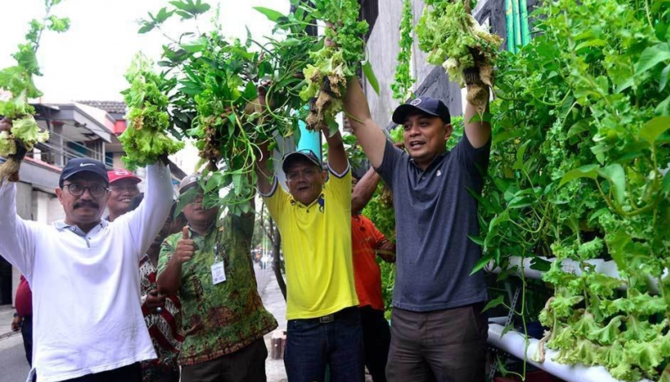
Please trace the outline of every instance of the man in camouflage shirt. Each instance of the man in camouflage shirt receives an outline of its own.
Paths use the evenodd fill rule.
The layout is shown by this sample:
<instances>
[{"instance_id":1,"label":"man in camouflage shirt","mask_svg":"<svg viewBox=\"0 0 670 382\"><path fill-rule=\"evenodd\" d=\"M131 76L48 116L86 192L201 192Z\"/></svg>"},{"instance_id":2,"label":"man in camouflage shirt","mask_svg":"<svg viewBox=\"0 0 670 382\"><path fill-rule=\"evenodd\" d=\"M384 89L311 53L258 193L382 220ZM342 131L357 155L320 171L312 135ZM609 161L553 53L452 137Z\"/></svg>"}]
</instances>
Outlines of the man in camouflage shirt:
<instances>
[{"instance_id":1,"label":"man in camouflage shirt","mask_svg":"<svg viewBox=\"0 0 670 382\"><path fill-rule=\"evenodd\" d=\"M258 292L250 253L255 215L251 213L240 216L227 215L218 229L216 223L218 208L203 209L201 193L183 211L189 223L183 232L168 237L162 245L158 269L158 281L159 291L164 294L180 294L184 319L185 338L179 358L182 369L182 381L266 382L265 363L268 353L262 336L277 328L277 323L273 316L265 310ZM199 185L197 176L191 175L183 180L180 186L180 194Z\"/></svg>"}]
</instances>

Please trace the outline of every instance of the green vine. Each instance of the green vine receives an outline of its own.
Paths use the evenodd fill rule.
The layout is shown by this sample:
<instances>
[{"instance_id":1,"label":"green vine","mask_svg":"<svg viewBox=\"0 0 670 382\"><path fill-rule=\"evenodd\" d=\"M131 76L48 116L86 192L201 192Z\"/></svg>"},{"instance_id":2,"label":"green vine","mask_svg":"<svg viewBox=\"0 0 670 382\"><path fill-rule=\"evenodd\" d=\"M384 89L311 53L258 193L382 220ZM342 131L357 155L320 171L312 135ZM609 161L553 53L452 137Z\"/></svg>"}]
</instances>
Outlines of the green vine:
<instances>
[{"instance_id":1,"label":"green vine","mask_svg":"<svg viewBox=\"0 0 670 382\"><path fill-rule=\"evenodd\" d=\"M404 0L402 17L400 24L400 38L399 43L400 49L397 58L397 63L394 81L391 85L391 89L393 92L393 98L399 102L403 103L412 97L412 87L415 81L410 72L410 64L412 57L412 48L414 40L412 36L413 30L413 21L412 0Z\"/></svg>"}]
</instances>

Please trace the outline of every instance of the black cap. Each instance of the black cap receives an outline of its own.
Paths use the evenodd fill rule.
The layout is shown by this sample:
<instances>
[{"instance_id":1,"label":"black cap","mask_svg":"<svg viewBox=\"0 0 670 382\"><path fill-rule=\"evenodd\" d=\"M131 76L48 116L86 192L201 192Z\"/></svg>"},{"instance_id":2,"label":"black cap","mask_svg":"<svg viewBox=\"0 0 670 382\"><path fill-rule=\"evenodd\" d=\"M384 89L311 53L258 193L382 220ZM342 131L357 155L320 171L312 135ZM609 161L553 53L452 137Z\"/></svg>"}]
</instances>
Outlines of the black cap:
<instances>
[{"instance_id":1,"label":"black cap","mask_svg":"<svg viewBox=\"0 0 670 382\"><path fill-rule=\"evenodd\" d=\"M308 149L304 149L306 150L301 150L287 154L283 158L282 169L286 174L292 163L300 159L306 160L312 163L319 168L323 167L319 159L313 151Z\"/></svg>"},{"instance_id":2,"label":"black cap","mask_svg":"<svg viewBox=\"0 0 670 382\"><path fill-rule=\"evenodd\" d=\"M397 107L393 114L392 119L395 124L403 124L406 120L407 116L417 112L441 118L446 124L451 122L449 110L445 104L440 100L429 97L419 97Z\"/></svg>"},{"instance_id":3,"label":"black cap","mask_svg":"<svg viewBox=\"0 0 670 382\"><path fill-rule=\"evenodd\" d=\"M88 158L76 158L68 161L66 165L63 169L59 181L59 185L62 187L64 181L76 174L84 172L89 172L97 175L104 179L104 181L109 185L109 180L107 170L105 166L102 162Z\"/></svg>"}]
</instances>

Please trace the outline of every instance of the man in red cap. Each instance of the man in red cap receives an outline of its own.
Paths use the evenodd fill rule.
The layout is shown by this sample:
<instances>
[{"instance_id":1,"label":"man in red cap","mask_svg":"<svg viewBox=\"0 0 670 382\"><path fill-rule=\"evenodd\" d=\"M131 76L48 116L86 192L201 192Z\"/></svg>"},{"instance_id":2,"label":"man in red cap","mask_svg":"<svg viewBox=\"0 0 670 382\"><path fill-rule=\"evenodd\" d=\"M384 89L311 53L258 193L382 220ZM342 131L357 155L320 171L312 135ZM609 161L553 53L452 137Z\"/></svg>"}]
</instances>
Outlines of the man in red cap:
<instances>
[{"instance_id":1,"label":"man in red cap","mask_svg":"<svg viewBox=\"0 0 670 382\"><path fill-rule=\"evenodd\" d=\"M133 199L139 195L138 183L142 180L131 172L124 169L115 169L108 172L110 192L110 196L107 205L109 212L108 220L113 221L117 218L125 213L130 209Z\"/></svg>"}]
</instances>

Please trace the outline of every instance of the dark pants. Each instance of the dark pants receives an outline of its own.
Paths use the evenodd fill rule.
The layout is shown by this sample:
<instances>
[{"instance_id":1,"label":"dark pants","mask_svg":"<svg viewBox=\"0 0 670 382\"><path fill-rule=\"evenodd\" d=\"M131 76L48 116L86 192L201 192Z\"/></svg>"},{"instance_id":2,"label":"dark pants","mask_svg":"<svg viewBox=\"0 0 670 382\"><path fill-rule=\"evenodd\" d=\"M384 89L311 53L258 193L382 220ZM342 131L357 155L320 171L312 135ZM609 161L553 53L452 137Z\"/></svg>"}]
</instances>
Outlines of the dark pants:
<instances>
[{"instance_id":1,"label":"dark pants","mask_svg":"<svg viewBox=\"0 0 670 382\"><path fill-rule=\"evenodd\" d=\"M324 382L326 366L330 366L330 382L364 382L364 351L360 312L357 307L351 307L321 318L289 320L287 326L287 339L284 359L288 380L292 382Z\"/></svg>"},{"instance_id":2,"label":"dark pants","mask_svg":"<svg viewBox=\"0 0 670 382\"><path fill-rule=\"evenodd\" d=\"M364 341L365 357L365 364L372 377L374 382L386 382L385 371L389 350L391 334L388 323L384 316L384 312L379 310L374 309L369 306L360 308Z\"/></svg>"},{"instance_id":3,"label":"dark pants","mask_svg":"<svg viewBox=\"0 0 670 382\"><path fill-rule=\"evenodd\" d=\"M32 330L32 316L27 316L22 318L21 325L21 332L23 340L26 358L30 366L32 367L32 356L33 340L32 335L33 337Z\"/></svg>"},{"instance_id":4,"label":"dark pants","mask_svg":"<svg viewBox=\"0 0 670 382\"><path fill-rule=\"evenodd\" d=\"M67 380L70 382L121 382L119 381L128 382L142 382L142 373L140 364L139 362L124 367L104 372L86 375L75 379Z\"/></svg>"},{"instance_id":5,"label":"dark pants","mask_svg":"<svg viewBox=\"0 0 670 382\"><path fill-rule=\"evenodd\" d=\"M486 316L481 313L484 303L471 305L451 309L429 312L412 312L395 308L393 310L391 326L391 342L386 375L390 382L403 382L407 381L418 382L428 381L449 382L485 382L486 344L488 332L488 324Z\"/></svg>"},{"instance_id":6,"label":"dark pants","mask_svg":"<svg viewBox=\"0 0 670 382\"><path fill-rule=\"evenodd\" d=\"M268 353L264 340L262 338L235 352L211 360L192 365L182 366L181 382L266 382L265 363Z\"/></svg>"}]
</instances>

